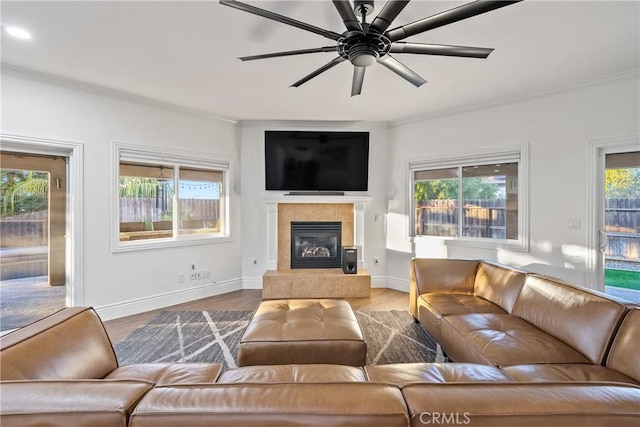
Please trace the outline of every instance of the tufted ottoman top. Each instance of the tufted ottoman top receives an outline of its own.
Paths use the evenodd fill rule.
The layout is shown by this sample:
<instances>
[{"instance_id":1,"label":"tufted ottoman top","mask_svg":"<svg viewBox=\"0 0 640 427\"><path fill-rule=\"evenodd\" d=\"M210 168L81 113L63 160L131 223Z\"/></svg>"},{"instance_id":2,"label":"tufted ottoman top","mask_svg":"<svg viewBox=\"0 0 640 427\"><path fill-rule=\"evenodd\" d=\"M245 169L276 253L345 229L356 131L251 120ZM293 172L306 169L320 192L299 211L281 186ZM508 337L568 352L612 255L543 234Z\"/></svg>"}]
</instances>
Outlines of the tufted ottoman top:
<instances>
[{"instance_id":1,"label":"tufted ottoman top","mask_svg":"<svg viewBox=\"0 0 640 427\"><path fill-rule=\"evenodd\" d=\"M308 340L321 340L344 339L363 340L363 336L355 316L349 304L345 301L325 299L317 300L297 299L299 300L274 300L262 302L257 309L241 341Z\"/></svg>"},{"instance_id":2,"label":"tufted ottoman top","mask_svg":"<svg viewBox=\"0 0 640 427\"><path fill-rule=\"evenodd\" d=\"M266 300L259 305L240 342L239 349L239 366L263 364L311 363L323 363L344 364L363 366L366 358L366 344L354 313L347 301L327 299L296 299L292 300Z\"/></svg>"}]
</instances>

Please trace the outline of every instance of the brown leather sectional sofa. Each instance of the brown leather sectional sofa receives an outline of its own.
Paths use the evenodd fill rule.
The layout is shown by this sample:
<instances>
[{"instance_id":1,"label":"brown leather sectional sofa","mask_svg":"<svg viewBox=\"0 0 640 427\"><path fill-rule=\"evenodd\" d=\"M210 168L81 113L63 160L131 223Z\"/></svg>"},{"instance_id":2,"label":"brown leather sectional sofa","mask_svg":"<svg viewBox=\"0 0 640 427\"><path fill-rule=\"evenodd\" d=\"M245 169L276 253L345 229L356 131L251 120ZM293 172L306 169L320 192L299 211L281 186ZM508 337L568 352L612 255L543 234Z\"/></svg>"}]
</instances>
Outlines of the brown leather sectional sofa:
<instances>
[{"instance_id":1,"label":"brown leather sectional sofa","mask_svg":"<svg viewBox=\"0 0 640 427\"><path fill-rule=\"evenodd\" d=\"M640 418L640 375L637 354L639 338L640 310L607 300L592 302L590 296L563 298L565 306L543 301L549 290L532 283L531 292L546 292L537 300L545 306L603 314L601 318L584 316L576 323L564 312L551 329L573 329L577 342L589 342L589 335L601 329L587 324L607 320L616 325L607 336L604 353L598 350L600 338L583 354L583 347L573 348L583 357L578 361L502 365L474 346L486 335L499 342L513 330L486 333L456 327L474 322L445 324L463 312L472 312L491 305L478 300L478 305L469 302L492 295L488 302L499 301L500 310L486 309L483 313L513 315L529 276L520 284L521 272L477 261L475 269L467 265L468 276L454 263L449 270L439 262L412 262L411 312L429 328L437 324L440 339L452 358L472 354L484 363L416 363L358 367L326 364L250 366L223 371L218 364L150 364L119 366L111 343L97 314L90 308L69 308L0 338L0 424L4 426L266 426L390 426L460 425L481 426L636 426ZM542 325L553 317L551 311L539 316L525 305L519 308ZM434 293L454 295L446 304L435 303ZM500 288L519 288L515 295L498 296ZM489 288L491 280L503 279L494 290ZM465 343L460 345L454 338L454 330ZM562 332L553 337L561 343ZM516 334L524 342L524 332ZM518 340L511 343L517 350Z\"/></svg>"},{"instance_id":2,"label":"brown leather sectional sofa","mask_svg":"<svg viewBox=\"0 0 640 427\"><path fill-rule=\"evenodd\" d=\"M519 381L601 381L624 382L636 385L640 384L640 307L579 287L553 279L482 260L413 259L411 263L410 309L414 317L431 333L451 359L456 362L479 363L500 367L510 376Z\"/></svg>"}]
</instances>

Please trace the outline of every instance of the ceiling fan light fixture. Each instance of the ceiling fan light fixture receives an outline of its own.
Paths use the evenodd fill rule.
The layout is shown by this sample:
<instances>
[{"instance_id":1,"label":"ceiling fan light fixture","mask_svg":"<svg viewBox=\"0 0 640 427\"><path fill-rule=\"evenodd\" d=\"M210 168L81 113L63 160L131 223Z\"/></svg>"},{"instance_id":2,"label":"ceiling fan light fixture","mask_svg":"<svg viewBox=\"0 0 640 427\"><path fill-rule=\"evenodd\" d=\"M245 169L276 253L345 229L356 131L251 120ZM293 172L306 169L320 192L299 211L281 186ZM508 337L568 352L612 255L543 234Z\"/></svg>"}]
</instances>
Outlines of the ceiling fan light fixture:
<instances>
[{"instance_id":1,"label":"ceiling fan light fixture","mask_svg":"<svg viewBox=\"0 0 640 427\"><path fill-rule=\"evenodd\" d=\"M367 67L372 65L376 63L378 58L377 55L370 53L363 53L353 57L349 60L354 66L361 67Z\"/></svg>"},{"instance_id":2,"label":"ceiling fan light fixture","mask_svg":"<svg viewBox=\"0 0 640 427\"><path fill-rule=\"evenodd\" d=\"M355 66L360 67L367 67L372 65L376 63L379 57L378 53L374 46L367 44L361 44L359 45L355 45L349 50L348 54L348 58L351 63Z\"/></svg>"}]
</instances>

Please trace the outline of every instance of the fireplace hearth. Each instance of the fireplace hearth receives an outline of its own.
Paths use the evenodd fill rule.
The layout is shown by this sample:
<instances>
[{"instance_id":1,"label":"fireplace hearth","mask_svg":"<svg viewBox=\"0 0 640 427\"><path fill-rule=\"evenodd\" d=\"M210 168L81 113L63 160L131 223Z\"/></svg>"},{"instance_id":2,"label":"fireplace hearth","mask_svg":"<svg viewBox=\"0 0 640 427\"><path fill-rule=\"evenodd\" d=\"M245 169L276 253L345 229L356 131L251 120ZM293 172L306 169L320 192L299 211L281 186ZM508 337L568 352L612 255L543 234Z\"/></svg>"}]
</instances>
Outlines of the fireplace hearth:
<instances>
[{"instance_id":1,"label":"fireplace hearth","mask_svg":"<svg viewBox=\"0 0 640 427\"><path fill-rule=\"evenodd\" d=\"M341 243L342 229L341 222L291 222L291 269L340 268L341 264Z\"/></svg>"}]
</instances>

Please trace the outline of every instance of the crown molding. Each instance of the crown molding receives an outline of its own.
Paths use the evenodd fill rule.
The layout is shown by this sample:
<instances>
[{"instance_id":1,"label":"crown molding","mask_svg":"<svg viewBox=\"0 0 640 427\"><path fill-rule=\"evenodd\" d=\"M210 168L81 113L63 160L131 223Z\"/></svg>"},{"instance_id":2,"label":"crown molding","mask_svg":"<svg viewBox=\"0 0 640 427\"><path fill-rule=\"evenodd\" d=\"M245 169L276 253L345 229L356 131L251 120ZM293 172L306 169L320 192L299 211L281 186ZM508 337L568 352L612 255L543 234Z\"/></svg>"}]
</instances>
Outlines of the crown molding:
<instances>
[{"instance_id":1,"label":"crown molding","mask_svg":"<svg viewBox=\"0 0 640 427\"><path fill-rule=\"evenodd\" d=\"M164 101L130 92L112 88L110 87L70 78L22 67L2 62L0 66L2 74L10 75L32 80L51 84L67 88L110 97L151 107L158 108L174 112L193 115L232 124L237 124L238 120L215 115L203 110L195 109L183 106L175 103Z\"/></svg>"},{"instance_id":2,"label":"crown molding","mask_svg":"<svg viewBox=\"0 0 640 427\"><path fill-rule=\"evenodd\" d=\"M355 129L360 129L387 128L390 124L387 122L372 121L360 120L293 120L239 120L238 123L244 127L257 127L255 128L271 127L271 128L280 126L284 129L290 129L294 127L302 129L314 128L321 129L334 129L338 127L350 130Z\"/></svg>"},{"instance_id":3,"label":"crown molding","mask_svg":"<svg viewBox=\"0 0 640 427\"><path fill-rule=\"evenodd\" d=\"M356 120L339 121L335 120L242 120L214 115L207 111L186 107L182 105L136 94L129 92L36 70L2 62L0 68L3 74L11 75L109 97L175 112L203 117L233 124L240 124L244 126L262 126L268 123L272 126L279 123L293 125L319 127L326 126L329 122L335 125L354 126L361 125L390 127L451 116L523 101L614 81L640 77L640 69L635 69L623 72L596 77L546 89L531 91L486 102L436 112L396 121L384 122L372 122Z\"/></svg>"},{"instance_id":4,"label":"crown molding","mask_svg":"<svg viewBox=\"0 0 640 427\"><path fill-rule=\"evenodd\" d=\"M390 126L397 126L416 122L436 119L480 110L524 101L554 94L615 81L634 78L640 78L640 68L618 73L605 75L566 84L556 87L526 92L486 102L445 110L392 122L389 123Z\"/></svg>"}]
</instances>

